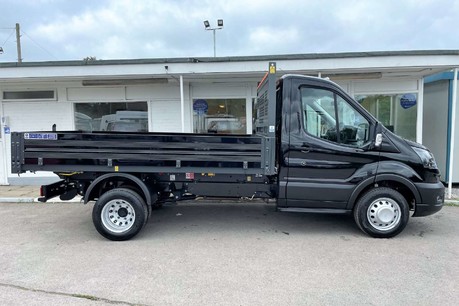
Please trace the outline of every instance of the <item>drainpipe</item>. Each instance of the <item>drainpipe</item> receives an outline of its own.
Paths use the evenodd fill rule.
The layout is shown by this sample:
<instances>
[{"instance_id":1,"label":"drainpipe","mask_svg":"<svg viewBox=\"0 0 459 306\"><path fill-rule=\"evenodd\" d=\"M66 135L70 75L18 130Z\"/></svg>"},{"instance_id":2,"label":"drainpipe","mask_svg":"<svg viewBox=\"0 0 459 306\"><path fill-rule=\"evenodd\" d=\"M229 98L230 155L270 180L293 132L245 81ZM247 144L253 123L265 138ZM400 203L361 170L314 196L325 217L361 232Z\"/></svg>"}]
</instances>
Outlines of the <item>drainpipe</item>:
<instances>
[{"instance_id":1,"label":"drainpipe","mask_svg":"<svg viewBox=\"0 0 459 306\"><path fill-rule=\"evenodd\" d=\"M181 130L183 134L185 131L185 115L184 110L185 112L184 97L184 92L183 77L184 76L180 75L180 90L181 108Z\"/></svg>"},{"instance_id":2,"label":"drainpipe","mask_svg":"<svg viewBox=\"0 0 459 306\"><path fill-rule=\"evenodd\" d=\"M448 192L448 198L451 199L452 197L452 183L453 171L455 138L456 120L457 93L457 86L458 68L455 68L454 71L453 82L452 105L452 112L451 129L450 140L449 165L449 169Z\"/></svg>"},{"instance_id":3,"label":"drainpipe","mask_svg":"<svg viewBox=\"0 0 459 306\"><path fill-rule=\"evenodd\" d=\"M417 114L416 129L416 142L421 143L422 145L423 139L423 124L424 98L424 79L422 78L418 80L419 87L418 96Z\"/></svg>"}]
</instances>

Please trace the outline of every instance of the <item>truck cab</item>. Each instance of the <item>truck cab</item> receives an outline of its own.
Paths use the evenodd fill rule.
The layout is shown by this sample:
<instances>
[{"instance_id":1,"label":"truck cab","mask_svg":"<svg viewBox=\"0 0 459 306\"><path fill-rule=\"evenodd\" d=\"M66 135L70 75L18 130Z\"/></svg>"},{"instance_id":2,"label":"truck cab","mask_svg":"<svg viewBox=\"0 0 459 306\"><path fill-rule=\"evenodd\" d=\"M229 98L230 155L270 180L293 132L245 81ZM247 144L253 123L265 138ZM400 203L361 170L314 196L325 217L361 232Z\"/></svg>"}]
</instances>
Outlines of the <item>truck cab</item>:
<instances>
[{"instance_id":1,"label":"truck cab","mask_svg":"<svg viewBox=\"0 0 459 306\"><path fill-rule=\"evenodd\" d=\"M444 201L444 187L440 180L440 174L432 154L424 146L401 138L390 131L338 86L329 80L296 75L287 75L278 80L276 104L282 115L277 117L277 137L282 140L278 143L279 182L278 209L282 211L327 212L353 213L359 227L369 234L376 237L389 237L397 234L404 228L408 219L410 210L414 211L413 216L423 216L432 214L441 209Z\"/></svg>"}]
</instances>

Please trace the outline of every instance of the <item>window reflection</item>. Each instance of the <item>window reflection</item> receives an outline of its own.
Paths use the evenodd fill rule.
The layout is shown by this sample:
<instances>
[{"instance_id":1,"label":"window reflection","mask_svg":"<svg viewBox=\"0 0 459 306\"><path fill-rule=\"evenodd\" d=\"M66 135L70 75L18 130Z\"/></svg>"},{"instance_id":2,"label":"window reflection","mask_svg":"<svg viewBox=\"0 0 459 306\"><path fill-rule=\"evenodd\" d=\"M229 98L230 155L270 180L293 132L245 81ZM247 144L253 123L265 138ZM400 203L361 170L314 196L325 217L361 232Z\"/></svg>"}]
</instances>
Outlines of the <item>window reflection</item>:
<instances>
[{"instance_id":1,"label":"window reflection","mask_svg":"<svg viewBox=\"0 0 459 306\"><path fill-rule=\"evenodd\" d=\"M417 102L417 94L411 93L406 94L371 95L358 95L355 97L358 102L381 122L387 129L404 138L415 141L416 139Z\"/></svg>"},{"instance_id":2,"label":"window reflection","mask_svg":"<svg viewBox=\"0 0 459 306\"><path fill-rule=\"evenodd\" d=\"M228 134L247 134L246 115L246 99L195 99L193 102L193 109L194 113L193 118L193 127L194 133L205 133Z\"/></svg>"},{"instance_id":3,"label":"window reflection","mask_svg":"<svg viewBox=\"0 0 459 306\"><path fill-rule=\"evenodd\" d=\"M97 131L111 131L134 132L148 132L148 107L146 102L114 102L112 103L75 103L75 129L88 132Z\"/></svg>"},{"instance_id":4,"label":"window reflection","mask_svg":"<svg viewBox=\"0 0 459 306\"><path fill-rule=\"evenodd\" d=\"M347 102L341 97L330 91L322 89L305 87L301 89L301 94L303 110L303 115L304 127L307 133L314 136L325 140L356 147L360 147L369 141L369 122Z\"/></svg>"}]
</instances>

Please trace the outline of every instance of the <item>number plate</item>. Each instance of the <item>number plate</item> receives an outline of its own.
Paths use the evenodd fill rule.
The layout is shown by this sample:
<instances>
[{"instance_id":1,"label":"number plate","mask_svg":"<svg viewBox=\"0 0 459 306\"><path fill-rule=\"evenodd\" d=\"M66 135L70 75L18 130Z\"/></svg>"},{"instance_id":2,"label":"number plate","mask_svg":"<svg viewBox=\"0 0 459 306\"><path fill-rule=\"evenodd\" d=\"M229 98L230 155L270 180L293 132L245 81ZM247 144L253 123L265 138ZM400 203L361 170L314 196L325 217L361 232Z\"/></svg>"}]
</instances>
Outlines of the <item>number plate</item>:
<instances>
[{"instance_id":1,"label":"number plate","mask_svg":"<svg viewBox=\"0 0 459 306\"><path fill-rule=\"evenodd\" d=\"M57 133L24 133L24 139L39 140L57 140L58 138Z\"/></svg>"}]
</instances>

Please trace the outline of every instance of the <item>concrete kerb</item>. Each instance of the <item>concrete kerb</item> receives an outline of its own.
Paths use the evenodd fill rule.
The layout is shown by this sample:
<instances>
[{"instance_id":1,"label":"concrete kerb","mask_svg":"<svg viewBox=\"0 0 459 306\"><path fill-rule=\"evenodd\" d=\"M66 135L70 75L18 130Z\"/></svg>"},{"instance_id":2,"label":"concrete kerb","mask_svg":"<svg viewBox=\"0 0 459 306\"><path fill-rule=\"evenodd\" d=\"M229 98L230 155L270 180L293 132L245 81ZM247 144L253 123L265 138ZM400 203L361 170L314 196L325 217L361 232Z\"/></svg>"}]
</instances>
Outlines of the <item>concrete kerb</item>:
<instances>
[{"instance_id":1,"label":"concrete kerb","mask_svg":"<svg viewBox=\"0 0 459 306\"><path fill-rule=\"evenodd\" d=\"M78 203L83 203L83 200L81 196L78 196L73 199L64 201L65 200L60 200L59 198L55 198L51 199L46 202L40 202L36 196L36 198L32 197L0 197L0 203L29 203L33 204L37 203L44 204L60 204L67 203L71 204ZM458 206L459 208L459 200L453 199L450 200L448 199L445 200L445 205L454 206Z\"/></svg>"},{"instance_id":2,"label":"concrete kerb","mask_svg":"<svg viewBox=\"0 0 459 306\"><path fill-rule=\"evenodd\" d=\"M36 200L35 198L31 198L7 197L0 197L0 203L32 203Z\"/></svg>"},{"instance_id":3,"label":"concrete kerb","mask_svg":"<svg viewBox=\"0 0 459 306\"><path fill-rule=\"evenodd\" d=\"M459 206L459 200L452 200L446 199L445 201L445 205L455 206Z\"/></svg>"},{"instance_id":4,"label":"concrete kerb","mask_svg":"<svg viewBox=\"0 0 459 306\"><path fill-rule=\"evenodd\" d=\"M0 203L32 203L51 204L55 204L60 203L58 204L67 203L83 203L82 197L78 196L73 199L65 201L58 198L55 198L51 199L44 203L45 202L40 202L37 197L0 197Z\"/></svg>"}]
</instances>

